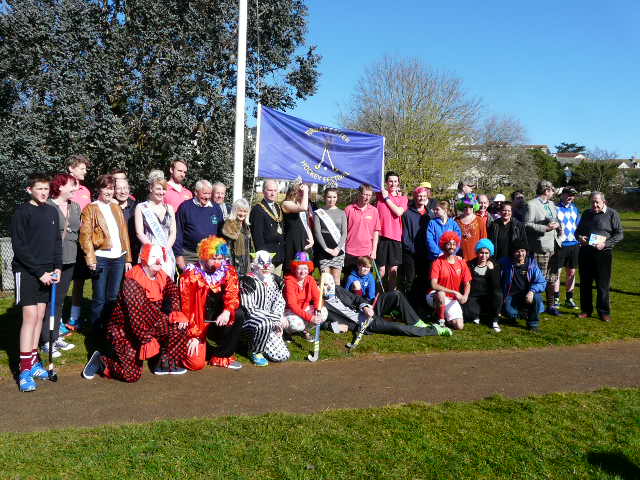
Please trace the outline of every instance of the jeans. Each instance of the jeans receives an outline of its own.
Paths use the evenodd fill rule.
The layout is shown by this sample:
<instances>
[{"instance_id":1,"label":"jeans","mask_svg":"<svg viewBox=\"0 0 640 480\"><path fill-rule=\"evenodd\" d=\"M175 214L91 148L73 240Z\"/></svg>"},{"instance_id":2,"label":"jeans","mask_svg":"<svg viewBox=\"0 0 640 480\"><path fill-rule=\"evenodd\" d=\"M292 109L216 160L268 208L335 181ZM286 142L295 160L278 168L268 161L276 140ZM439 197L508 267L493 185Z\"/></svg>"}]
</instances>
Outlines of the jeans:
<instances>
[{"instance_id":1,"label":"jeans","mask_svg":"<svg viewBox=\"0 0 640 480\"><path fill-rule=\"evenodd\" d=\"M527 314L527 325L530 327L539 327L539 315L546 309L540 293L535 293L532 305L526 302L526 294L522 293L514 296L510 295L505 297L503 307L505 314L512 319L517 319L522 308Z\"/></svg>"},{"instance_id":2,"label":"jeans","mask_svg":"<svg viewBox=\"0 0 640 480\"><path fill-rule=\"evenodd\" d=\"M102 326L105 319L109 317L117 299L123 277L125 265L124 255L120 257L113 259L98 256L96 270L100 272L92 281L93 293L91 308L91 321L94 326Z\"/></svg>"}]
</instances>

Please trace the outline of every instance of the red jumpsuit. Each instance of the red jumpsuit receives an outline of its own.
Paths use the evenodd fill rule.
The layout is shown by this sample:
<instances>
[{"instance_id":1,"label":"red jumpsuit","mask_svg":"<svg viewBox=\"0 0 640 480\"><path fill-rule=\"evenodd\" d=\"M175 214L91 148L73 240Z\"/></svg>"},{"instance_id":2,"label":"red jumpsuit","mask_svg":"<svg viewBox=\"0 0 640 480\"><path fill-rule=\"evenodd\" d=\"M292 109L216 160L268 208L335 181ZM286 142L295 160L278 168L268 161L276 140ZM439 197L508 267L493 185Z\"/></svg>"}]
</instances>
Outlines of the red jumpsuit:
<instances>
[{"instance_id":1,"label":"red jumpsuit","mask_svg":"<svg viewBox=\"0 0 640 480\"><path fill-rule=\"evenodd\" d=\"M223 338L218 347L214 349L213 354L209 361L209 365L226 366L235 360L235 352L239 338L242 316L238 310L240 306L239 287L239 279L235 267L228 265L224 266L224 275L210 274L202 270L199 265L189 265L180 280L180 288L182 299L182 310L189 322L188 333L189 338L195 338L199 341L197 353L193 356L187 356L183 363L185 367L191 370L198 370L205 367L206 361L207 336L209 325L205 320L213 320L224 310L230 312L229 323L223 327ZM207 307L213 303L218 303L218 308L213 312L207 312Z\"/></svg>"}]
</instances>

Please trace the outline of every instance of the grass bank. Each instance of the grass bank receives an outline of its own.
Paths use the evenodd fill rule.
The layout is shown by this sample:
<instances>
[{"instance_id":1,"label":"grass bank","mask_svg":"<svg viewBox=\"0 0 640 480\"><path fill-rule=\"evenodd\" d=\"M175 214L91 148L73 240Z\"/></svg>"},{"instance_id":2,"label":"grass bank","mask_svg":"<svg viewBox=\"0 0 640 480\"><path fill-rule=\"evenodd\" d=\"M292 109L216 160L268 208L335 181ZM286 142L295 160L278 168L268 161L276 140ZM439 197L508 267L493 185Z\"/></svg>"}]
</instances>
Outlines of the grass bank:
<instances>
[{"instance_id":1,"label":"grass bank","mask_svg":"<svg viewBox=\"0 0 640 480\"><path fill-rule=\"evenodd\" d=\"M463 479L564 478L625 479L640 478L640 389L617 390L608 389L589 394L558 394L515 400L495 397L472 403L444 404L436 406L418 404L377 409L337 411L311 415L272 414L256 417L234 417L180 421L164 421L148 424L54 431L44 433L0 435L0 477L5 478L145 478L278 479Z\"/></svg>"}]
</instances>

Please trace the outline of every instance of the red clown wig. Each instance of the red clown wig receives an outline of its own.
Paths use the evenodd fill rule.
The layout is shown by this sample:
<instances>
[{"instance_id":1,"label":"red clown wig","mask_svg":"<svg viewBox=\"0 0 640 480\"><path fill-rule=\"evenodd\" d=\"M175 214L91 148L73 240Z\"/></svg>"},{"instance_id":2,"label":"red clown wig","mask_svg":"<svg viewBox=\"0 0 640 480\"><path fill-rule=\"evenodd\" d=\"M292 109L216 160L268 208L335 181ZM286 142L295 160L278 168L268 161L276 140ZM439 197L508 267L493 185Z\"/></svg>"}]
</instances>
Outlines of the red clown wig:
<instances>
[{"instance_id":1,"label":"red clown wig","mask_svg":"<svg viewBox=\"0 0 640 480\"><path fill-rule=\"evenodd\" d=\"M439 241L439 246L443 251L447 243L453 240L455 240L456 244L459 246L461 242L460 239L459 235L454 231L446 231L441 237Z\"/></svg>"}]
</instances>

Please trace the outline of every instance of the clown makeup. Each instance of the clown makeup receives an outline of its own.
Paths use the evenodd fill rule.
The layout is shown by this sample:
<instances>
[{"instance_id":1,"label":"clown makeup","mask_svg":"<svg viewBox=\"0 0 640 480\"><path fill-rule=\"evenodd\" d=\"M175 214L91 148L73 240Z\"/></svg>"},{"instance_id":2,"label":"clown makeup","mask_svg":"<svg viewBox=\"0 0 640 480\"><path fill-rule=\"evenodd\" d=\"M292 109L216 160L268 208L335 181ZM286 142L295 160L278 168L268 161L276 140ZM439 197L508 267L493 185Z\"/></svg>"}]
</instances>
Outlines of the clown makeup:
<instances>
[{"instance_id":1,"label":"clown makeup","mask_svg":"<svg viewBox=\"0 0 640 480\"><path fill-rule=\"evenodd\" d=\"M224 256L222 255L216 255L211 258L209 258L206 262L206 269L210 272L212 272L222 267L224 263Z\"/></svg>"},{"instance_id":2,"label":"clown makeup","mask_svg":"<svg viewBox=\"0 0 640 480\"><path fill-rule=\"evenodd\" d=\"M322 282L324 286L323 296L327 297L331 297L335 295L335 280L331 274L323 273L322 276Z\"/></svg>"},{"instance_id":3,"label":"clown makeup","mask_svg":"<svg viewBox=\"0 0 640 480\"><path fill-rule=\"evenodd\" d=\"M304 281L304 279L308 276L309 272L309 267L306 265L298 265L296 268L295 274L298 281Z\"/></svg>"},{"instance_id":4,"label":"clown makeup","mask_svg":"<svg viewBox=\"0 0 640 480\"><path fill-rule=\"evenodd\" d=\"M261 280L266 282L270 279L273 268L272 259L273 255L267 251L261 250L252 255L253 259L251 266L253 273Z\"/></svg>"},{"instance_id":5,"label":"clown makeup","mask_svg":"<svg viewBox=\"0 0 640 480\"><path fill-rule=\"evenodd\" d=\"M153 277L162 269L165 258L165 252L161 246L153 244L144 245L140 254L140 262L151 275Z\"/></svg>"}]
</instances>

